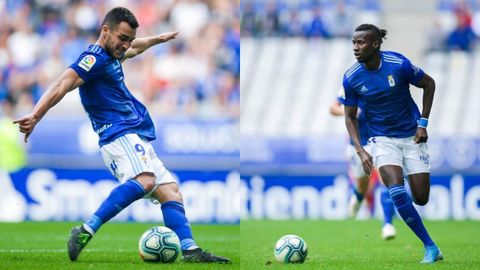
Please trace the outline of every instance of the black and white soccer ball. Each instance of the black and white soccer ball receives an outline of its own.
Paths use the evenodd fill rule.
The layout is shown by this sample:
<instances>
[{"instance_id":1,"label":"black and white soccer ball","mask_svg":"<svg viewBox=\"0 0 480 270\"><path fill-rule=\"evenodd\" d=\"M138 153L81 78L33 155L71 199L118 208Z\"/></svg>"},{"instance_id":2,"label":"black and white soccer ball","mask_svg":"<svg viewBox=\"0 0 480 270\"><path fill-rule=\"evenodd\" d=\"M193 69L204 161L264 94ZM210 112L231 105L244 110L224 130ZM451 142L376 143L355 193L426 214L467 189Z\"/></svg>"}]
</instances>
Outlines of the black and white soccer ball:
<instances>
[{"instance_id":1,"label":"black and white soccer ball","mask_svg":"<svg viewBox=\"0 0 480 270\"><path fill-rule=\"evenodd\" d=\"M283 263L303 263L307 257L308 251L306 242L300 237L296 235L284 235L277 241L274 250L274 254L277 261Z\"/></svg>"},{"instance_id":2,"label":"black and white soccer ball","mask_svg":"<svg viewBox=\"0 0 480 270\"><path fill-rule=\"evenodd\" d=\"M143 260L147 262L152 262L171 263L175 261L181 251L179 238L172 230L166 227L161 226L157 226L149 229L141 236L139 242L138 246L140 255Z\"/></svg>"}]
</instances>

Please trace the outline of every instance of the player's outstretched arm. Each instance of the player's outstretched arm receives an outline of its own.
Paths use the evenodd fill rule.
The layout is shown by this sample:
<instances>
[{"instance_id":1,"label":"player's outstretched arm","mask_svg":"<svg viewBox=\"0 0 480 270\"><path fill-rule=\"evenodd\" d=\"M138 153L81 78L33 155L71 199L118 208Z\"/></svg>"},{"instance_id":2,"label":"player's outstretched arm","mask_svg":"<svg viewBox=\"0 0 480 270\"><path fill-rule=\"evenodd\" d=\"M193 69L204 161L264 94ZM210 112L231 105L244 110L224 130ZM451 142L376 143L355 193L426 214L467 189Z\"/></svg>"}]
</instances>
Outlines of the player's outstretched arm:
<instances>
[{"instance_id":1,"label":"player's outstretched arm","mask_svg":"<svg viewBox=\"0 0 480 270\"><path fill-rule=\"evenodd\" d=\"M48 110L58 103L65 95L67 93L83 84L83 81L74 70L69 68L52 84L42 96L38 102L34 107L31 113L12 122L19 125L19 130L23 133L25 133L24 141L27 142L28 138L33 130L36 124L41 120Z\"/></svg>"},{"instance_id":2,"label":"player's outstretched arm","mask_svg":"<svg viewBox=\"0 0 480 270\"><path fill-rule=\"evenodd\" d=\"M348 131L351 139L354 145L356 151L362 161L362 165L364 170L367 175L371 175L373 168L373 161L371 156L366 152L361 143L359 133L359 127L357 115L358 106L344 106L345 122Z\"/></svg>"},{"instance_id":3,"label":"player's outstretched arm","mask_svg":"<svg viewBox=\"0 0 480 270\"><path fill-rule=\"evenodd\" d=\"M435 90L435 81L427 74L422 78L417 85L418 87L423 88L424 92L423 93L423 104L421 117L428 119L430 114L431 109L433 102ZM423 143L427 142L428 138L428 134L426 128L427 127L418 127L414 139L415 143Z\"/></svg>"},{"instance_id":4,"label":"player's outstretched arm","mask_svg":"<svg viewBox=\"0 0 480 270\"><path fill-rule=\"evenodd\" d=\"M172 32L166 32L158 35L147 37L134 39L131 46L125 53L121 61L122 62L129 58L132 58L142 53L149 48L160 43L163 43L173 39L175 39L179 32L178 31L174 31Z\"/></svg>"}]
</instances>

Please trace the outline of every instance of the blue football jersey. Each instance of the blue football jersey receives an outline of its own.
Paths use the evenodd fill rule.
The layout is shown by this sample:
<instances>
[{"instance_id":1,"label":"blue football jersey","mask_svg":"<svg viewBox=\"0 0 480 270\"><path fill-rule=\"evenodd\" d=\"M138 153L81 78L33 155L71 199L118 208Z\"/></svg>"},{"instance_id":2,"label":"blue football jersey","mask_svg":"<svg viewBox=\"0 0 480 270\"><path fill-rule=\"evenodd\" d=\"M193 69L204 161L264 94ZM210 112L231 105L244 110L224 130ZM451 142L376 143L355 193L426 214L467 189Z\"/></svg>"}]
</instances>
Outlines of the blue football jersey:
<instances>
[{"instance_id":1,"label":"blue football jersey","mask_svg":"<svg viewBox=\"0 0 480 270\"><path fill-rule=\"evenodd\" d=\"M124 76L121 64L118 60L109 56L103 48L97 45L91 45L70 67L83 79L84 84L79 87L79 91L82 103L91 121L93 129L100 137L99 142L100 146L104 145L127 133L134 133L148 140L155 140L155 131L153 122L145 106L134 97L127 88L124 82Z\"/></svg>"},{"instance_id":2,"label":"blue football jersey","mask_svg":"<svg viewBox=\"0 0 480 270\"><path fill-rule=\"evenodd\" d=\"M363 104L364 110L368 128L368 133L371 137L378 136L383 136L401 138L412 136L416 133L417 125L417 121L420 117L420 113L410 93L409 84L417 85L424 75L424 71L411 63L409 59L398 53L394 52L381 51L381 63L379 69L372 71L367 69L360 63L356 63L346 71L343 80L343 84L345 91L345 98L344 105L349 106L358 106L360 100Z\"/></svg>"}]
</instances>

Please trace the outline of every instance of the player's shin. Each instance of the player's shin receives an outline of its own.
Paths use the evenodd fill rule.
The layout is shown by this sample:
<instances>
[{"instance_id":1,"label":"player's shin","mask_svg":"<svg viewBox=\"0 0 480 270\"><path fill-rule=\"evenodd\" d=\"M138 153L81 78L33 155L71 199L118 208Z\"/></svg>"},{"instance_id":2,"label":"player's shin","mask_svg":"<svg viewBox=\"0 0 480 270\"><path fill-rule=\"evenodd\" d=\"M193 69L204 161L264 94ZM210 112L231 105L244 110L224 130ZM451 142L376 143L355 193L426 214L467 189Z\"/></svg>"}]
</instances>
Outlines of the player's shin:
<instances>
[{"instance_id":1,"label":"player's shin","mask_svg":"<svg viewBox=\"0 0 480 270\"><path fill-rule=\"evenodd\" d=\"M84 225L84 228L91 234L95 233L100 227L103 224L112 218L116 215L126 207L135 201L141 198L145 195L145 190L140 183L134 180L129 180L124 183L118 186L112 190L109 196L105 199L101 205L97 210Z\"/></svg>"},{"instance_id":2,"label":"player's shin","mask_svg":"<svg viewBox=\"0 0 480 270\"><path fill-rule=\"evenodd\" d=\"M435 246L434 242L430 237L426 229L423 224L422 220L417 211L414 207L410 198L407 194L403 185L395 185L388 187L390 197L391 197L398 212L404 221L423 243L427 247L431 246Z\"/></svg>"},{"instance_id":3,"label":"player's shin","mask_svg":"<svg viewBox=\"0 0 480 270\"><path fill-rule=\"evenodd\" d=\"M176 233L180 240L181 244L181 249L186 250L193 249L198 247L193 238L192 234L191 227L186 217L184 207L181 202L173 201L169 201L162 203L161 207L165 225L171 229Z\"/></svg>"}]
</instances>

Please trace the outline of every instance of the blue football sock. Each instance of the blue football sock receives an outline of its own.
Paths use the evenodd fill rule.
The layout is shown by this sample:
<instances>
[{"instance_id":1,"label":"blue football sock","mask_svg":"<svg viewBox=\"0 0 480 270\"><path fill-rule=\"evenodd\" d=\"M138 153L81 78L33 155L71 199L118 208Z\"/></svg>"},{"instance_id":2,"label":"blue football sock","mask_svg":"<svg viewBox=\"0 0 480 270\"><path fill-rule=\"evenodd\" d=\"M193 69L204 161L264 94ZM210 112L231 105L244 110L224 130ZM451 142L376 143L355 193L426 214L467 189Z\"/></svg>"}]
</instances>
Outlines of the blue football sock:
<instances>
[{"instance_id":1,"label":"blue football sock","mask_svg":"<svg viewBox=\"0 0 480 270\"><path fill-rule=\"evenodd\" d=\"M384 186L383 187L382 185L380 198L384 216L384 224L392 224L392 220L395 213L394 206L393 202L390 196L388 189Z\"/></svg>"},{"instance_id":2,"label":"blue football sock","mask_svg":"<svg viewBox=\"0 0 480 270\"><path fill-rule=\"evenodd\" d=\"M142 185L135 180L129 180L124 183L118 186L112 190L110 194L103 202L97 210L84 225L84 228L92 234L96 232L100 227L103 224L112 218L116 215L122 210L129 205L135 201L141 198L145 195L145 191ZM92 231L88 230L91 229Z\"/></svg>"},{"instance_id":3,"label":"blue football sock","mask_svg":"<svg viewBox=\"0 0 480 270\"><path fill-rule=\"evenodd\" d=\"M411 199L407 194L403 185L392 185L388 189L390 196L394 203L396 207L398 212L404 221L423 243L426 247L435 245L433 241L430 237L427 231L422 222L421 218L416 210L413 205Z\"/></svg>"},{"instance_id":4,"label":"blue football sock","mask_svg":"<svg viewBox=\"0 0 480 270\"><path fill-rule=\"evenodd\" d=\"M174 231L177 235L181 243L181 249L186 250L197 246L193 238L192 234L191 227L185 215L184 207L182 203L174 201L167 201L169 202L162 203L161 207L165 225Z\"/></svg>"}]
</instances>

